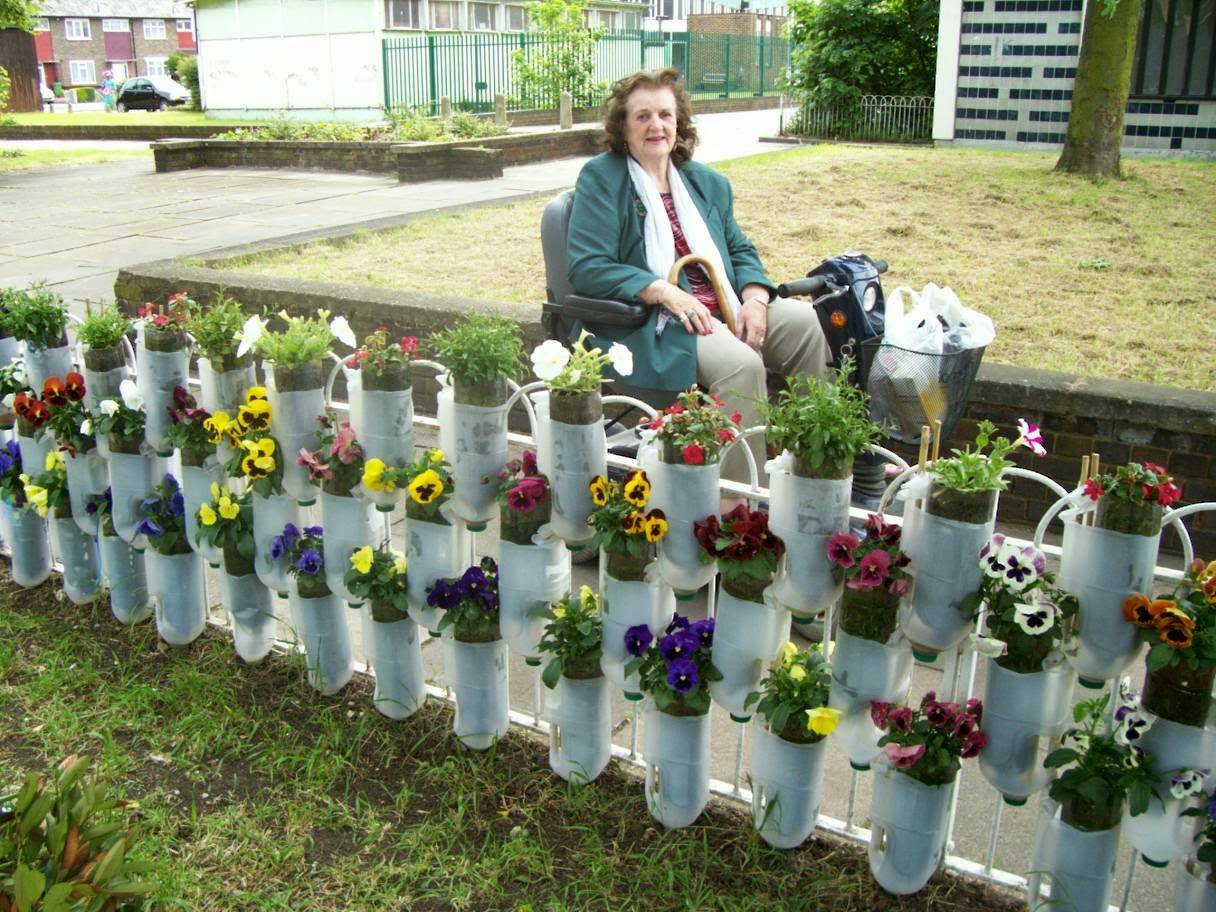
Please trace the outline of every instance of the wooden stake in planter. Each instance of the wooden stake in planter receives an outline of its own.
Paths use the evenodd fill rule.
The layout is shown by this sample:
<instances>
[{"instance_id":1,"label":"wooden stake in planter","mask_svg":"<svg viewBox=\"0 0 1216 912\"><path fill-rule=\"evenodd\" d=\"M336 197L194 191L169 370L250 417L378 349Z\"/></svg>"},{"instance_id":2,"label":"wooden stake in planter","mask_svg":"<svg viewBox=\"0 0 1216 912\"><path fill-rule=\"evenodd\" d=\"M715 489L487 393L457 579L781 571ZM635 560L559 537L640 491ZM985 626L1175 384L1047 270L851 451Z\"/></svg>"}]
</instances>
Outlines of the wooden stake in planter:
<instances>
[{"instance_id":1,"label":"wooden stake in planter","mask_svg":"<svg viewBox=\"0 0 1216 912\"><path fill-rule=\"evenodd\" d=\"M917 469L918 475L922 476L925 474L929 448L929 439L930 429L928 425L922 425L920 439ZM923 501L919 499L914 503L918 509L923 507Z\"/></svg>"}]
</instances>

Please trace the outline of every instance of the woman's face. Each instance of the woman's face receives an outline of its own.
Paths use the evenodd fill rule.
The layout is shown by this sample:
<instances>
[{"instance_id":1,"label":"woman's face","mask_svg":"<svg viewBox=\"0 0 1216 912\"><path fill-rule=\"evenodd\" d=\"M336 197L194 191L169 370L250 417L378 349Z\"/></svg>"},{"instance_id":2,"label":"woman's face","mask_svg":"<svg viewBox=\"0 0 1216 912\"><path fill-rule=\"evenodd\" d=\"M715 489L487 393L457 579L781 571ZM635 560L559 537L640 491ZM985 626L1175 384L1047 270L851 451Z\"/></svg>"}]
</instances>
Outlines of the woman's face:
<instances>
[{"instance_id":1,"label":"woman's face","mask_svg":"<svg viewBox=\"0 0 1216 912\"><path fill-rule=\"evenodd\" d=\"M654 89L641 87L633 91L626 101L625 138L630 154L641 163L651 163L665 166L676 141L677 121L677 108L674 94L670 87L664 86Z\"/></svg>"}]
</instances>

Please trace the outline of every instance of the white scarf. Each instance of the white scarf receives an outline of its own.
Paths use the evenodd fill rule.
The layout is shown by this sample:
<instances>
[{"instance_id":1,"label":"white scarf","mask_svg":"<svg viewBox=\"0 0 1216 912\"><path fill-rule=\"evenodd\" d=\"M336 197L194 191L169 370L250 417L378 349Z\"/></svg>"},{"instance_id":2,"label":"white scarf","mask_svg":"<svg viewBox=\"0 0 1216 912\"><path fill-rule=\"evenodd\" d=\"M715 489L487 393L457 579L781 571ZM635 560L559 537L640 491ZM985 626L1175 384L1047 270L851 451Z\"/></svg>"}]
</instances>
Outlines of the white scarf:
<instances>
[{"instance_id":1,"label":"white scarf","mask_svg":"<svg viewBox=\"0 0 1216 912\"><path fill-rule=\"evenodd\" d=\"M665 280L676 260L674 235L657 183L632 156L627 156L628 170L636 192L646 209L643 228L646 257L649 270ZM704 220L688 192L677 167L669 160L668 171L668 183L678 219L691 253L706 258L713 266L721 280L732 315L737 318L741 304L728 279L721 253L709 233ZM661 309L656 325L656 334L661 334L668 323L676 319L668 310Z\"/></svg>"}]
</instances>

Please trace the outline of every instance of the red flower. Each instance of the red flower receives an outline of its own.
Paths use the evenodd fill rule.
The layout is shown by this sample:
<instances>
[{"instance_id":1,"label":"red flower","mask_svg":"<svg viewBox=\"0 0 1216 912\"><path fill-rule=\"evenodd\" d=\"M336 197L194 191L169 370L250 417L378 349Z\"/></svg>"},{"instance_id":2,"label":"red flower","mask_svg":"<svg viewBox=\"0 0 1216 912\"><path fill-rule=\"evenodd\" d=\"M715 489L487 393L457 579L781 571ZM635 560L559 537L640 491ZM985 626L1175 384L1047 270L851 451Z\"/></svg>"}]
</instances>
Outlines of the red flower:
<instances>
[{"instance_id":1,"label":"red flower","mask_svg":"<svg viewBox=\"0 0 1216 912\"><path fill-rule=\"evenodd\" d=\"M147 302L143 307L138 308L137 312L140 317L148 317L155 313L156 309L156 305L151 302Z\"/></svg>"},{"instance_id":2,"label":"red flower","mask_svg":"<svg viewBox=\"0 0 1216 912\"><path fill-rule=\"evenodd\" d=\"M1157 464L1150 462L1146 462L1143 467L1148 471L1149 471L1161 476L1166 476L1166 472L1165 468Z\"/></svg>"},{"instance_id":3,"label":"red flower","mask_svg":"<svg viewBox=\"0 0 1216 912\"><path fill-rule=\"evenodd\" d=\"M413 355L419 348L418 338L411 336L401 338L399 345L402 351L408 355Z\"/></svg>"},{"instance_id":4,"label":"red flower","mask_svg":"<svg viewBox=\"0 0 1216 912\"><path fill-rule=\"evenodd\" d=\"M733 441L735 434L728 428L720 428L718 431L718 438L719 442L725 444Z\"/></svg>"},{"instance_id":5,"label":"red flower","mask_svg":"<svg viewBox=\"0 0 1216 912\"><path fill-rule=\"evenodd\" d=\"M850 588L863 591L875 589L888 578L891 561L891 556L884 550L874 550L865 555L860 562L858 576L854 579L849 580L847 584Z\"/></svg>"},{"instance_id":6,"label":"red flower","mask_svg":"<svg viewBox=\"0 0 1216 912\"><path fill-rule=\"evenodd\" d=\"M45 402L51 406L60 407L67 404L69 400L66 387L63 380L58 377L50 377L45 381L42 393L42 397Z\"/></svg>"},{"instance_id":7,"label":"red flower","mask_svg":"<svg viewBox=\"0 0 1216 912\"><path fill-rule=\"evenodd\" d=\"M837 533L830 538L827 544L827 554L829 561L845 569L851 568L856 562L853 552L860 544L860 539L852 533Z\"/></svg>"},{"instance_id":8,"label":"red flower","mask_svg":"<svg viewBox=\"0 0 1216 912\"><path fill-rule=\"evenodd\" d=\"M722 407L724 404L723 400L715 393L709 391L708 396L714 404L720 407Z\"/></svg>"},{"instance_id":9,"label":"red flower","mask_svg":"<svg viewBox=\"0 0 1216 912\"><path fill-rule=\"evenodd\" d=\"M960 757L966 759L978 756L988 742L987 736L980 730L975 730L968 735L964 744L960 751Z\"/></svg>"},{"instance_id":10,"label":"red flower","mask_svg":"<svg viewBox=\"0 0 1216 912\"><path fill-rule=\"evenodd\" d=\"M1163 482L1156 487L1156 503L1163 507L1168 507L1181 499L1181 493L1179 488L1171 483L1167 482Z\"/></svg>"},{"instance_id":11,"label":"red flower","mask_svg":"<svg viewBox=\"0 0 1216 912\"><path fill-rule=\"evenodd\" d=\"M903 578L891 580L888 586L888 591L890 595L896 598L902 598L906 595L909 588L908 581Z\"/></svg>"},{"instance_id":12,"label":"red flower","mask_svg":"<svg viewBox=\"0 0 1216 912\"><path fill-rule=\"evenodd\" d=\"M681 403L677 402L667 408L664 413L671 415L675 415L682 414L685 410L684 406Z\"/></svg>"},{"instance_id":13,"label":"red flower","mask_svg":"<svg viewBox=\"0 0 1216 912\"><path fill-rule=\"evenodd\" d=\"M719 525L717 516L710 515L703 521L695 521L693 525L694 538L709 555L717 556L716 543L719 533Z\"/></svg>"},{"instance_id":14,"label":"red flower","mask_svg":"<svg viewBox=\"0 0 1216 912\"><path fill-rule=\"evenodd\" d=\"M36 429L41 428L49 418L49 409L46 402L39 400L32 400L27 414L24 418Z\"/></svg>"},{"instance_id":15,"label":"red flower","mask_svg":"<svg viewBox=\"0 0 1216 912\"><path fill-rule=\"evenodd\" d=\"M79 372L68 372L65 377L65 385L68 398L72 401L79 401L84 398L86 390L84 377Z\"/></svg>"},{"instance_id":16,"label":"red flower","mask_svg":"<svg viewBox=\"0 0 1216 912\"><path fill-rule=\"evenodd\" d=\"M528 449L524 451L522 455L521 466L523 474L530 477L538 475L537 455L535 450Z\"/></svg>"},{"instance_id":17,"label":"red flower","mask_svg":"<svg viewBox=\"0 0 1216 912\"><path fill-rule=\"evenodd\" d=\"M1107 493L1100 483L1093 479L1087 479L1084 485L1084 494L1095 501Z\"/></svg>"},{"instance_id":18,"label":"red flower","mask_svg":"<svg viewBox=\"0 0 1216 912\"><path fill-rule=\"evenodd\" d=\"M684 446L681 451L682 458L687 465L698 465L704 463L705 455L704 449L698 444L692 443Z\"/></svg>"},{"instance_id":19,"label":"red flower","mask_svg":"<svg viewBox=\"0 0 1216 912\"><path fill-rule=\"evenodd\" d=\"M20 392L14 398L13 407L15 414L23 418L28 418L31 407L34 401L26 392Z\"/></svg>"},{"instance_id":20,"label":"red flower","mask_svg":"<svg viewBox=\"0 0 1216 912\"><path fill-rule=\"evenodd\" d=\"M743 416L739 410L734 410L729 417L729 420L733 423L737 425L741 425L743 421Z\"/></svg>"}]
</instances>

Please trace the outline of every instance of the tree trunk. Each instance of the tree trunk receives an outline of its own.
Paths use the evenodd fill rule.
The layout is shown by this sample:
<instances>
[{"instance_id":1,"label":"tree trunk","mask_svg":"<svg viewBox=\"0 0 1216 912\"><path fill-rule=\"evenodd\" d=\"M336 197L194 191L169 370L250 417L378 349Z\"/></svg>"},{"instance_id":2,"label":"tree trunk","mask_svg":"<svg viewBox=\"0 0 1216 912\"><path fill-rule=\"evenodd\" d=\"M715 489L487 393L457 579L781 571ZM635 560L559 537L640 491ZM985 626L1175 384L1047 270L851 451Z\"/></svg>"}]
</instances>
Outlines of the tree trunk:
<instances>
[{"instance_id":1,"label":"tree trunk","mask_svg":"<svg viewBox=\"0 0 1216 912\"><path fill-rule=\"evenodd\" d=\"M1095 177L1120 177L1120 152L1141 4L1141 0L1118 0L1113 15L1107 16L1105 0L1090 0L1087 4L1071 110L1064 148L1055 170Z\"/></svg>"}]
</instances>

